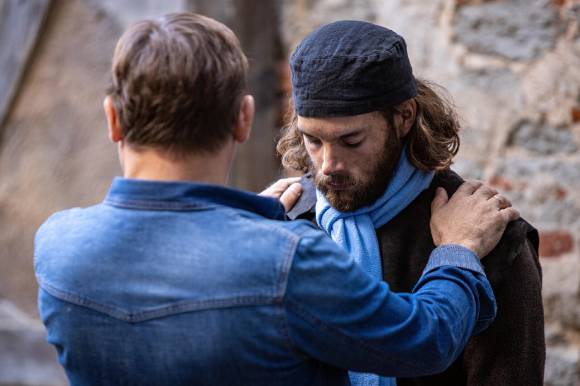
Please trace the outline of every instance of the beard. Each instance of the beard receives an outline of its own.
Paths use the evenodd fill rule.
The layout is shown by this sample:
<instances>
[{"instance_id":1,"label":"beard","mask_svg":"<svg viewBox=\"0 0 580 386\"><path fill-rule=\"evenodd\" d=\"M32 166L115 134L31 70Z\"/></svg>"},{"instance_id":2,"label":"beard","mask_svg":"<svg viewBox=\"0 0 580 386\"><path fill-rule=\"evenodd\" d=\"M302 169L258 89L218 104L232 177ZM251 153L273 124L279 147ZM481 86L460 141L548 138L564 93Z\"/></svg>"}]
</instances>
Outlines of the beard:
<instances>
[{"instance_id":1,"label":"beard","mask_svg":"<svg viewBox=\"0 0 580 386\"><path fill-rule=\"evenodd\" d=\"M317 189L323 193L332 207L339 211L344 212L352 211L372 204L384 193L387 188L399 159L402 147L397 135L388 135L385 141L384 150L378 156L376 160L371 167L368 173L357 178L345 173L339 173L328 175L324 175L318 170L313 168L314 180ZM333 186L339 185L347 189L335 189Z\"/></svg>"}]
</instances>

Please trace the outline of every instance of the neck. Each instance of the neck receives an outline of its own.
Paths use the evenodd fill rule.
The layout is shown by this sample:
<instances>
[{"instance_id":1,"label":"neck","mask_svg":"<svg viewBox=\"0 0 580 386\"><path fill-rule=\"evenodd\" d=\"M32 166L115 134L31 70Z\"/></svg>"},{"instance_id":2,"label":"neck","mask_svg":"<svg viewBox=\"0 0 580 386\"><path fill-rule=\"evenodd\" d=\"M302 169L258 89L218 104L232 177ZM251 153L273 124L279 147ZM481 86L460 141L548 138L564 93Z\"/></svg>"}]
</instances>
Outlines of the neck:
<instances>
[{"instance_id":1,"label":"neck","mask_svg":"<svg viewBox=\"0 0 580 386\"><path fill-rule=\"evenodd\" d=\"M149 148L138 148L125 144L119 144L119 154L125 178L165 181L193 181L211 184L226 185L234 153L234 146L232 142L213 154L195 154L175 157L163 151Z\"/></svg>"}]
</instances>

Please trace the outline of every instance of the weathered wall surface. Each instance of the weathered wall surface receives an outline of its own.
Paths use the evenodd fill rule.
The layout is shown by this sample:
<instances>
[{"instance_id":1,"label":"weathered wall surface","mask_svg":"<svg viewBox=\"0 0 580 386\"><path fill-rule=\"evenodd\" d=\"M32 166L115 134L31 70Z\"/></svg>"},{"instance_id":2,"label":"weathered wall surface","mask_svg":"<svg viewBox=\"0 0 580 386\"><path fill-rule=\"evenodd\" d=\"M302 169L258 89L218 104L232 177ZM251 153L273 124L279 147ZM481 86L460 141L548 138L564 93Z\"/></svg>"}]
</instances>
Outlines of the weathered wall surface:
<instances>
[{"instance_id":1,"label":"weathered wall surface","mask_svg":"<svg viewBox=\"0 0 580 386\"><path fill-rule=\"evenodd\" d=\"M396 31L406 38L416 76L434 81L449 89L464 120L461 149L454 168L466 177L485 179L495 185L513 201L524 217L541 231L541 260L544 272L544 294L547 328L548 354L546 370L546 385L579 385L580 317L580 35L579 27L580 2L567 0L552 1L548 0L355 0L304 0L284 3L283 33L290 50L310 31L319 25L340 19L359 19L379 23Z\"/></svg>"},{"instance_id":2,"label":"weathered wall surface","mask_svg":"<svg viewBox=\"0 0 580 386\"><path fill-rule=\"evenodd\" d=\"M114 146L108 144L102 101L107 82L112 50L121 28L97 8L87 1L55 1L52 5L35 51L31 58L12 108L3 126L0 144L0 270L0 384L59 385L65 384L64 374L56 362L56 351L46 343L44 329L40 322L27 318L17 307L31 315L36 315L36 285L32 268L34 230L52 213L65 207L90 205L99 201L106 191L110 178L119 172Z\"/></svg>"},{"instance_id":3,"label":"weathered wall surface","mask_svg":"<svg viewBox=\"0 0 580 386\"><path fill-rule=\"evenodd\" d=\"M110 66L110 56L120 29L99 11L84 2L54 2L44 32L3 131L0 159L0 223L2 227L0 234L0 263L3 268L0 294L16 301L29 312L35 308L35 283L32 271L32 242L35 229L53 212L69 206L85 206L98 202L107 190L109 178L119 172L114 148L108 141L102 103ZM94 52L108 53L95 58Z\"/></svg>"}]
</instances>

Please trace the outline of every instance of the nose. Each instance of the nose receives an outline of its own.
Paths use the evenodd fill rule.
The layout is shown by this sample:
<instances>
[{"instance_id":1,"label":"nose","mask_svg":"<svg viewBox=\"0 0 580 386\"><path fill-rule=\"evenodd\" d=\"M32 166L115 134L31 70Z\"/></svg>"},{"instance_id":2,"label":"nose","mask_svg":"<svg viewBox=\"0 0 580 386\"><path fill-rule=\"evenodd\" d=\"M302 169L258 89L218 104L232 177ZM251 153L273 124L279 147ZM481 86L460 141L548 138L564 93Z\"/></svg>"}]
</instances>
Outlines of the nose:
<instances>
[{"instance_id":1,"label":"nose","mask_svg":"<svg viewBox=\"0 0 580 386\"><path fill-rule=\"evenodd\" d=\"M326 175L331 175L341 171L343 171L344 167L343 163L340 159L336 149L331 145L327 145L323 147L323 160L321 168L322 173Z\"/></svg>"}]
</instances>

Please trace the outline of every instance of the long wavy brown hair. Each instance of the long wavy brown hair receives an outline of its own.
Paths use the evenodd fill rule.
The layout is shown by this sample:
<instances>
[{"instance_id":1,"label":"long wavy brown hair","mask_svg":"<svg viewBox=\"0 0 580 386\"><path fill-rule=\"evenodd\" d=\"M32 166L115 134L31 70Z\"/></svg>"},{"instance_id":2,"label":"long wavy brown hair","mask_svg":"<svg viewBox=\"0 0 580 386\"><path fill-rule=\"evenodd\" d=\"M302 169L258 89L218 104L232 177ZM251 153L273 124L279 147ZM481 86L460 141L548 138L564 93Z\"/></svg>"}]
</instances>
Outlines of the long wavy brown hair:
<instances>
[{"instance_id":1,"label":"long wavy brown hair","mask_svg":"<svg viewBox=\"0 0 580 386\"><path fill-rule=\"evenodd\" d=\"M443 170L450 166L459 149L460 141L459 135L460 121L450 97L444 88L429 81L417 79L418 94L414 99L417 105L415 121L411 129L405 138L408 145L408 153L411 163L419 169L427 171ZM303 137L297 126L297 114L291 106L288 116L287 124L283 127L281 136L277 144L277 150L280 155L283 167L307 173L311 164L303 141ZM394 116L399 113L396 106L387 108L382 112L390 126L394 128Z\"/></svg>"}]
</instances>

